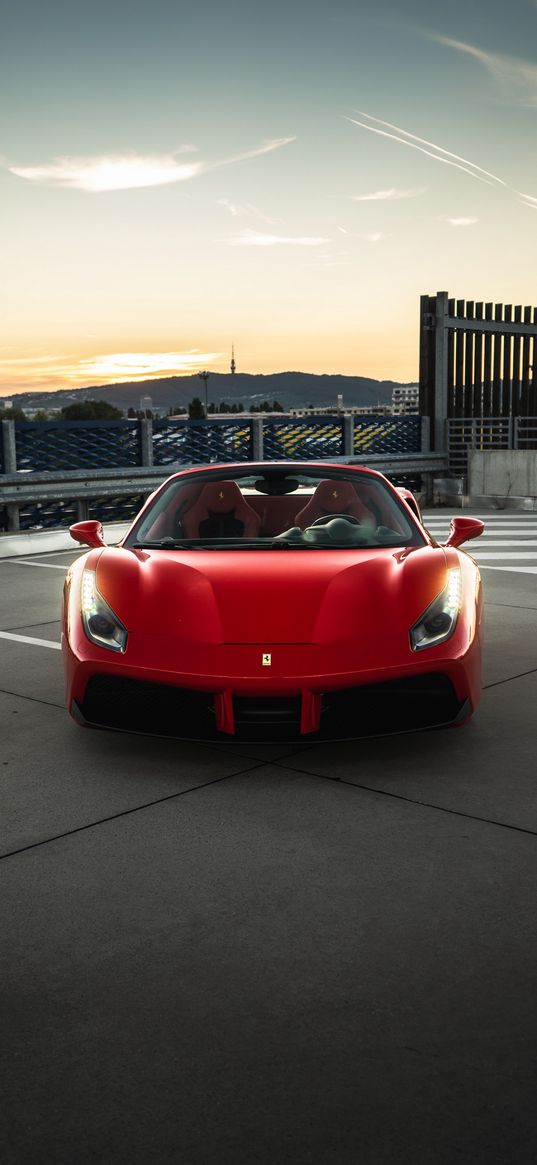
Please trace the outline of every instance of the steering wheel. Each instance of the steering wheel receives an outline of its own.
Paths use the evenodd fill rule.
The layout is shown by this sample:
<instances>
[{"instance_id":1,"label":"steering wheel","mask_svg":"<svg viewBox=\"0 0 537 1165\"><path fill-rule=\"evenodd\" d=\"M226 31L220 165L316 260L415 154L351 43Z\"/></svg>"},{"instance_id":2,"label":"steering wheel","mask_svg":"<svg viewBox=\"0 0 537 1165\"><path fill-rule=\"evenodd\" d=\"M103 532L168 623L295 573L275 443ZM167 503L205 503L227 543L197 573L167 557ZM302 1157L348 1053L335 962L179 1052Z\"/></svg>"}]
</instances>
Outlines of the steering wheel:
<instances>
[{"instance_id":1,"label":"steering wheel","mask_svg":"<svg viewBox=\"0 0 537 1165\"><path fill-rule=\"evenodd\" d=\"M311 527L323 526L335 519L344 519L349 523L357 526L361 526L359 519L352 515L345 513L332 513L325 515L318 518L311 523Z\"/></svg>"}]
</instances>

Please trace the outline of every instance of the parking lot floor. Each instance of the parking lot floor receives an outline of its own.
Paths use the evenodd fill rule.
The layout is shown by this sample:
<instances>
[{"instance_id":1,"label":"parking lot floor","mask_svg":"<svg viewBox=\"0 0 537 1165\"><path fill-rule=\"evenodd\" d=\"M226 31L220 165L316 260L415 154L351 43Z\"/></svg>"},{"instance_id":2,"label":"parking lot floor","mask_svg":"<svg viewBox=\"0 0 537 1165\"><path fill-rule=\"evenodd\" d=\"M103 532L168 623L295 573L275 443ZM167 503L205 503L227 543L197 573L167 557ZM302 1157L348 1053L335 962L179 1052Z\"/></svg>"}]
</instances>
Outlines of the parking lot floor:
<instances>
[{"instance_id":1,"label":"parking lot floor","mask_svg":"<svg viewBox=\"0 0 537 1165\"><path fill-rule=\"evenodd\" d=\"M537 615L534 579L522 574L484 571L487 643L482 704L472 722L460 729L306 746L188 744L77 728L64 710L58 616L65 555L42 557L40 565L1 562L1 632L21 638L0 639L0 849L2 1061L1 1160L6 1163L183 1163L187 1165L441 1163L532 1165L536 1158L536 944L537 789L533 713L537 691Z\"/></svg>"}]
</instances>

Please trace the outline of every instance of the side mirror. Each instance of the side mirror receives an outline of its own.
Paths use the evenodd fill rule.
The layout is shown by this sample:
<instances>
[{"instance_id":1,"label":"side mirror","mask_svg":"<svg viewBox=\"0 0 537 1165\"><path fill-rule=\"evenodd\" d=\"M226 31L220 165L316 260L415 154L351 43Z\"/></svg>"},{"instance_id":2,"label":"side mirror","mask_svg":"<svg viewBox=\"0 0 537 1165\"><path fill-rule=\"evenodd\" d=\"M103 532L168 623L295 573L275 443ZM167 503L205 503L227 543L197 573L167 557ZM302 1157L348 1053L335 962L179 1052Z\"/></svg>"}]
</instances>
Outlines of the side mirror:
<instances>
[{"instance_id":1,"label":"side mirror","mask_svg":"<svg viewBox=\"0 0 537 1165\"><path fill-rule=\"evenodd\" d=\"M76 523L71 526L69 531L72 538L76 541L92 548L105 547L102 524L97 520L89 520Z\"/></svg>"},{"instance_id":2,"label":"side mirror","mask_svg":"<svg viewBox=\"0 0 537 1165\"><path fill-rule=\"evenodd\" d=\"M456 517L451 520L449 536L443 545L447 547L457 547L467 541L477 538L482 534L485 527L483 522L477 519L461 517Z\"/></svg>"}]
</instances>

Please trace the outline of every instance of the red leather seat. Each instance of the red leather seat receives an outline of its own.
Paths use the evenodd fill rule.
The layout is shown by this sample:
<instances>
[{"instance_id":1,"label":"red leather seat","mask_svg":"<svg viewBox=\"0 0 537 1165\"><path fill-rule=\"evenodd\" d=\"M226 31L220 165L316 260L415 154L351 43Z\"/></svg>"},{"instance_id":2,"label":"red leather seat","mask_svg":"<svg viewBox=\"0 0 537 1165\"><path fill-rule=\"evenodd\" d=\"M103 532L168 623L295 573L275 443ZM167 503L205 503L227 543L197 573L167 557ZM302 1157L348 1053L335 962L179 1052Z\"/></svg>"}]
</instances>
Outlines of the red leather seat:
<instances>
[{"instance_id":1,"label":"red leather seat","mask_svg":"<svg viewBox=\"0 0 537 1165\"><path fill-rule=\"evenodd\" d=\"M202 489L200 495L191 507L184 515L182 521L184 536L188 538L209 537L257 537L261 526L261 518L245 500L237 484L233 480L209 483Z\"/></svg>"},{"instance_id":2,"label":"red leather seat","mask_svg":"<svg viewBox=\"0 0 537 1165\"><path fill-rule=\"evenodd\" d=\"M146 533L148 537L155 539L165 537L183 537L183 528L182 519L184 514L195 502L203 487L196 483L182 486L179 493L173 495L166 508L156 519L150 528Z\"/></svg>"},{"instance_id":3,"label":"red leather seat","mask_svg":"<svg viewBox=\"0 0 537 1165\"><path fill-rule=\"evenodd\" d=\"M359 499L351 482L343 480L326 480L319 483L312 497L305 507L298 513L295 520L296 524L303 529L310 525L319 518L327 517L331 514L347 514L361 521L370 522L374 520L371 512Z\"/></svg>"}]
</instances>

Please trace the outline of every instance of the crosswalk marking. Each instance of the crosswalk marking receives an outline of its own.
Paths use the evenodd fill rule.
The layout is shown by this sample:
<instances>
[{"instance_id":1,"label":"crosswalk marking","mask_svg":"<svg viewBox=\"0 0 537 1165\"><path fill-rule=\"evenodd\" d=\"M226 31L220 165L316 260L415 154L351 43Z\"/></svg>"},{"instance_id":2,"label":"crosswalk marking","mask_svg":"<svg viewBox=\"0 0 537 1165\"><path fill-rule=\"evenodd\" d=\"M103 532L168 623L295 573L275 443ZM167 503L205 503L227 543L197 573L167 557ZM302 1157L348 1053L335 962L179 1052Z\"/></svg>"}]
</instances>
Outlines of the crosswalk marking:
<instances>
[{"instance_id":1,"label":"crosswalk marking","mask_svg":"<svg viewBox=\"0 0 537 1165\"><path fill-rule=\"evenodd\" d=\"M434 538L441 542L445 541L448 536L451 518L459 516L480 518L485 524L485 530L479 538L463 544L462 548L474 558L483 569L510 571L529 574L537 574L537 515L532 512L514 514L508 511L483 513L434 511L423 515L424 524Z\"/></svg>"}]
</instances>

